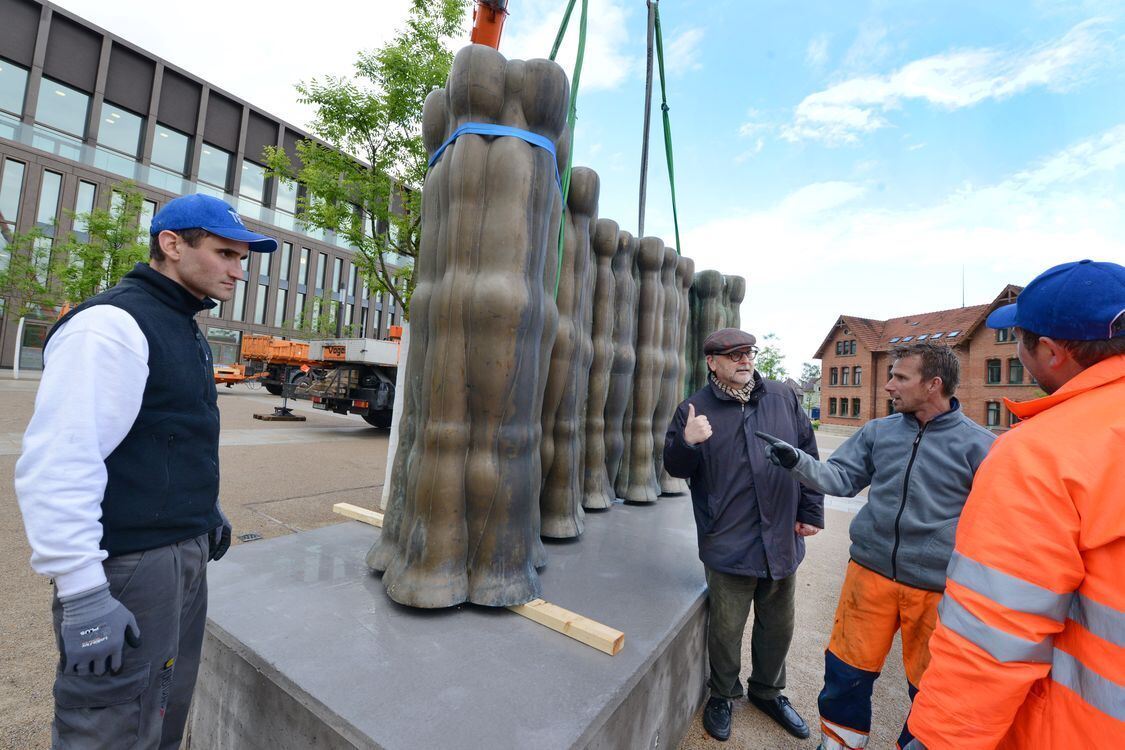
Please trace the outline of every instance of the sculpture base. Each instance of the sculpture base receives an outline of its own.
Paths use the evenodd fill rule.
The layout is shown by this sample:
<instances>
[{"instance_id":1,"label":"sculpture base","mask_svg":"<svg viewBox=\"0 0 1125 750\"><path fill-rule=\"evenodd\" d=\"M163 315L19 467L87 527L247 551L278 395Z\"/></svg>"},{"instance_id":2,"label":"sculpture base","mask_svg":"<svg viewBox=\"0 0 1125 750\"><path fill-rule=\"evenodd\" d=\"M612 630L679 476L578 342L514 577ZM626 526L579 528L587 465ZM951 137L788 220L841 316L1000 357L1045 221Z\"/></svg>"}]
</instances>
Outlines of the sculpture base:
<instances>
[{"instance_id":1,"label":"sculpture base","mask_svg":"<svg viewBox=\"0 0 1125 750\"><path fill-rule=\"evenodd\" d=\"M488 747L601 748L678 746L706 694L705 587L690 505L687 500L667 500L644 507L618 506L593 518L579 544L550 545L548 565L541 572L545 600L625 632L624 650L611 657L509 611L470 606L434 611L415 610L392 603L363 560L379 530L354 521L231 549L222 562L209 568L210 608L204 652L189 725L189 748L345 748Z\"/></svg>"}]
</instances>

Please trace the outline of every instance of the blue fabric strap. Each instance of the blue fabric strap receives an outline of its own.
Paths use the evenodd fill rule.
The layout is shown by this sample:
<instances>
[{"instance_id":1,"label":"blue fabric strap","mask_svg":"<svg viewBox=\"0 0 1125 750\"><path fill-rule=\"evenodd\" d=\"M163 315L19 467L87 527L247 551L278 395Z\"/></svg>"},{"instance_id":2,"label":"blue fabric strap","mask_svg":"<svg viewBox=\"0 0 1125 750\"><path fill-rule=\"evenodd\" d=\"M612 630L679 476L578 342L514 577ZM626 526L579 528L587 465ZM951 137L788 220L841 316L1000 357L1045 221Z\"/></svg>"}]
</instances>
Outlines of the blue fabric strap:
<instances>
[{"instance_id":1,"label":"blue fabric strap","mask_svg":"<svg viewBox=\"0 0 1125 750\"><path fill-rule=\"evenodd\" d=\"M504 125L480 123L468 123L457 128L429 159L428 165L430 169L437 162L447 147L463 134L475 134L489 136L507 136L519 138L532 145L546 150L551 156L555 170L556 182L561 192L562 183L558 170L556 149L554 143L544 136L528 131Z\"/></svg>"}]
</instances>

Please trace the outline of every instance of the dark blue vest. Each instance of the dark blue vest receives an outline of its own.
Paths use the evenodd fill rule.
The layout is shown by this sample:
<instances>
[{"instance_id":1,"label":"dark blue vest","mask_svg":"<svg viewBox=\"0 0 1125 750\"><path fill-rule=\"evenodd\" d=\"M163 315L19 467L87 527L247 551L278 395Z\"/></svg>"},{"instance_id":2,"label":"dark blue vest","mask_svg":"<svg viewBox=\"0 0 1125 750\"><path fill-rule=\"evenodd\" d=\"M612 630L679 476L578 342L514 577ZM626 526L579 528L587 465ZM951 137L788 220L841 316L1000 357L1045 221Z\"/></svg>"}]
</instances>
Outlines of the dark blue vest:
<instances>
[{"instance_id":1,"label":"dark blue vest","mask_svg":"<svg viewBox=\"0 0 1125 750\"><path fill-rule=\"evenodd\" d=\"M192 316L215 305L212 300L196 298L181 285L140 262L116 286L84 302L55 324L47 340L75 313L96 305L113 305L131 314L149 343L148 376L139 413L128 434L105 461L108 479L101 507L103 532L101 545L111 556L161 547L205 533L222 523L217 504L219 485L218 451L219 417L210 350Z\"/></svg>"}]
</instances>

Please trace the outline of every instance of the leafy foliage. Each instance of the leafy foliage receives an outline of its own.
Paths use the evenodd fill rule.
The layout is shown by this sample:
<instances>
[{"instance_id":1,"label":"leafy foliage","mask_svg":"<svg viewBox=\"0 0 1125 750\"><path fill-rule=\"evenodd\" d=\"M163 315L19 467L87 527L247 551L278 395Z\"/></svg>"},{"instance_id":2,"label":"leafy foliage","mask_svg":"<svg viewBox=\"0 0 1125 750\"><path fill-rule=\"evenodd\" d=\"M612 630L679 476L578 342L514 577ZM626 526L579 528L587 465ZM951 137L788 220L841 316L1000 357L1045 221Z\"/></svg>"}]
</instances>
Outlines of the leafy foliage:
<instances>
[{"instance_id":1,"label":"leafy foliage","mask_svg":"<svg viewBox=\"0 0 1125 750\"><path fill-rule=\"evenodd\" d=\"M324 142L307 140L297 143L299 166L282 150L267 146L264 155L269 176L304 186L298 201L298 218L307 226L335 232L356 249L355 264L371 290L390 294L407 317L414 284L414 264L420 240L421 186L426 174L426 154L421 135L422 107L427 94L445 84L454 57L444 42L460 31L467 0L414 0L403 31L383 47L359 53L352 78L337 77L315 78L297 85L299 101L317 107L310 131Z\"/></svg>"},{"instance_id":2,"label":"leafy foliage","mask_svg":"<svg viewBox=\"0 0 1125 750\"><path fill-rule=\"evenodd\" d=\"M784 380L789 374L783 364L784 357L781 351L777 335L769 332L764 338L755 361L755 366L761 375L771 380Z\"/></svg>"},{"instance_id":3,"label":"leafy foliage","mask_svg":"<svg viewBox=\"0 0 1125 750\"><path fill-rule=\"evenodd\" d=\"M55 272L61 283L63 297L72 304L77 304L114 285L139 262L145 262L149 257L148 237L138 223L143 208L144 196L131 182L123 182L113 188L115 197L109 210L99 209L74 216L75 224L86 228L83 233L72 233L68 239L57 247L56 257L60 259Z\"/></svg>"},{"instance_id":4,"label":"leafy foliage","mask_svg":"<svg viewBox=\"0 0 1125 750\"><path fill-rule=\"evenodd\" d=\"M24 233L13 233L3 238L0 250L0 296L5 297L9 312L16 318L38 313L42 314L43 310L57 307L61 302L59 291L50 285L49 272L51 265L51 242L39 228Z\"/></svg>"}]
</instances>

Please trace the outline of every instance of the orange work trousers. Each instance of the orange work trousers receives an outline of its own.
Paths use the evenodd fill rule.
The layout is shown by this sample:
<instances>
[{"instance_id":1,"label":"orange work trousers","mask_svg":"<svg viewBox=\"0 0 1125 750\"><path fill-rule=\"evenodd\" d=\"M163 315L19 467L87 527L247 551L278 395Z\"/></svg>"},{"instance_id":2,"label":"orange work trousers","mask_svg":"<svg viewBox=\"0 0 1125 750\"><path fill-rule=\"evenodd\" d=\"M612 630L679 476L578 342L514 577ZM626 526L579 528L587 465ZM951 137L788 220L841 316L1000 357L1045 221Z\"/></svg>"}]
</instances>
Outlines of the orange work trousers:
<instances>
[{"instance_id":1,"label":"orange work trousers","mask_svg":"<svg viewBox=\"0 0 1125 750\"><path fill-rule=\"evenodd\" d=\"M818 700L821 721L822 743L826 750L850 750L866 747L871 724L871 698L874 682L880 673L896 632L901 632L904 667L909 682L908 691L912 700L930 658L928 643L937 623L937 607L942 597L941 593L901 584L850 561L835 615L834 626L826 654L824 686ZM911 738L905 724L898 740L898 747L905 746Z\"/></svg>"}]
</instances>

